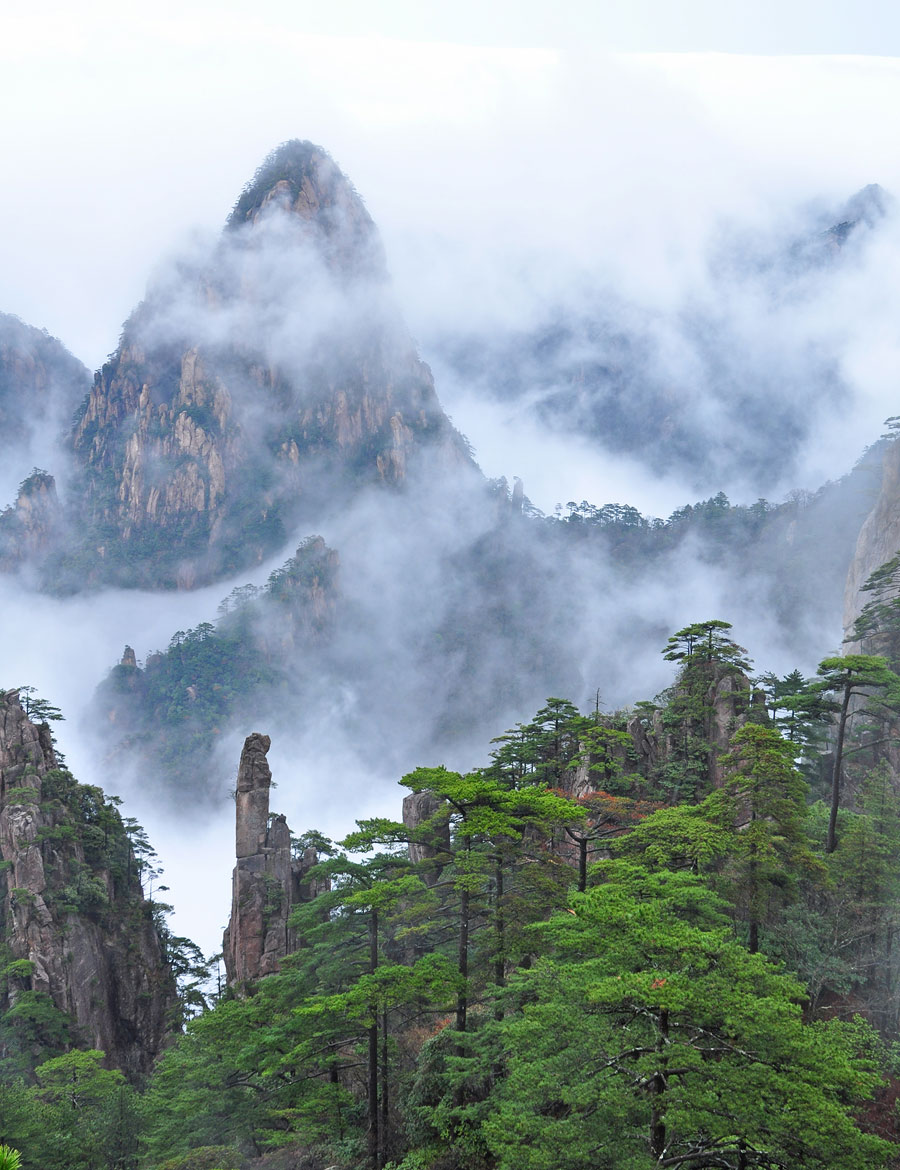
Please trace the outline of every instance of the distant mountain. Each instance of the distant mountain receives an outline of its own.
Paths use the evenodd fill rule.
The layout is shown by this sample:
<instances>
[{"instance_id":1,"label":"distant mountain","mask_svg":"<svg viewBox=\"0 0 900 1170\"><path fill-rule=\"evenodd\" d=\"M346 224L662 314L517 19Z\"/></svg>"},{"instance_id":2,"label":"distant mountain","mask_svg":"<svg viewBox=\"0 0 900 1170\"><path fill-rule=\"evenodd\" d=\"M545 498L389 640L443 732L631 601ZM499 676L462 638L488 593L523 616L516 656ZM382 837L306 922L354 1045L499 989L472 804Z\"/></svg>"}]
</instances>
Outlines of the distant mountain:
<instances>
[{"instance_id":1,"label":"distant mountain","mask_svg":"<svg viewBox=\"0 0 900 1170\"><path fill-rule=\"evenodd\" d=\"M839 351L811 327L807 304L839 280L845 261L865 247L894 212L895 200L878 185L870 185L831 212L808 212L802 229L773 227L767 234L722 228L695 276L681 291L681 301L663 310L653 306L652 289L646 304L624 295L599 272L584 274L564 294L535 308L532 318L520 327L490 320L484 327L459 331L436 319L418 332L448 401L453 401L447 389L497 403L561 435L573 435L603 451L632 456L652 475L672 473L701 493L734 484L749 494L764 484L790 484L795 461L817 421L851 402L852 389L843 378Z\"/></svg>"},{"instance_id":2,"label":"distant mountain","mask_svg":"<svg viewBox=\"0 0 900 1170\"><path fill-rule=\"evenodd\" d=\"M207 254L184 260L159 277L125 325L119 347L100 371L77 416L72 442L77 467L70 492L73 514L83 533L82 549L65 564L70 579L147 587L192 587L257 563L284 544L301 518L368 485L401 485L420 451L435 464L472 467L467 447L440 409L429 369L420 360L392 299L377 229L351 185L322 148L293 140L270 155L240 197L217 245Z\"/></svg>"},{"instance_id":3,"label":"distant mountain","mask_svg":"<svg viewBox=\"0 0 900 1170\"><path fill-rule=\"evenodd\" d=\"M13 457L14 452L25 451L25 458L38 435L49 433L55 437L68 426L72 413L86 394L90 384L90 373L60 342L45 331L29 326L13 315L0 312L0 450L5 461ZM23 466L22 477L30 468Z\"/></svg>"},{"instance_id":4,"label":"distant mountain","mask_svg":"<svg viewBox=\"0 0 900 1170\"><path fill-rule=\"evenodd\" d=\"M143 645L140 625L128 638L134 645L99 695L100 726L114 729L113 751L121 770L192 799L221 794L236 740L262 717L298 757L324 753L322 728L338 723L344 749L397 774L423 759L467 757L487 734L554 695L619 704L662 686L659 650L679 624L711 617L729 619L749 646L775 647L786 669L818 660L839 638L841 593L857 535L877 489L879 446L846 478L782 502L735 506L718 490L658 521L621 502L576 501L560 518L543 516L503 480L487 483L439 404L429 369L419 358L392 298L379 234L357 193L321 148L295 140L273 152L241 195L219 240L161 271L78 410L70 434L59 503L51 475L27 472L16 504L0 515L0 567L62 594L113 586L173 590L170 645ZM722 309L723 328L714 328L707 307L683 318L681 340L694 337L694 364L680 367L646 320L597 303L595 312L559 319L542 335L475 340L456 353L456 374L552 421L554 412L607 446L634 448L649 465L694 468L700 478L740 464L752 480L761 460L790 462L806 409L844 391L826 356L767 345L749 355L729 331L737 317ZM730 290L747 281L758 307L773 290L799 297L807 281L828 280L832 256L877 227L884 200L870 191L832 228L816 223L804 239L810 251L744 246L718 259ZM227 579L239 588L192 630L180 615L177 591ZM705 380L694 395L688 375L699 370Z\"/></svg>"},{"instance_id":5,"label":"distant mountain","mask_svg":"<svg viewBox=\"0 0 900 1170\"><path fill-rule=\"evenodd\" d=\"M732 506L723 494L677 510L667 521L647 519L626 505L574 505L560 518L542 517L513 499L504 484L453 500L388 499L349 518L338 552L312 537L263 585L238 587L219 607L217 619L175 633L167 648L142 647L142 663L129 651L98 691L93 722L112 729L116 768L132 765L147 785L187 801L218 800L230 781L236 738L262 724L291 744L292 759L318 758L332 738L376 770L403 772L416 759L456 759L551 693L590 703L599 687L606 703L653 697L653 667L668 636L692 612L735 617L752 650L761 642L787 666L810 665L831 650L839 632L841 593L860 527L877 493L882 451L872 450L845 479L777 505Z\"/></svg>"}]
</instances>

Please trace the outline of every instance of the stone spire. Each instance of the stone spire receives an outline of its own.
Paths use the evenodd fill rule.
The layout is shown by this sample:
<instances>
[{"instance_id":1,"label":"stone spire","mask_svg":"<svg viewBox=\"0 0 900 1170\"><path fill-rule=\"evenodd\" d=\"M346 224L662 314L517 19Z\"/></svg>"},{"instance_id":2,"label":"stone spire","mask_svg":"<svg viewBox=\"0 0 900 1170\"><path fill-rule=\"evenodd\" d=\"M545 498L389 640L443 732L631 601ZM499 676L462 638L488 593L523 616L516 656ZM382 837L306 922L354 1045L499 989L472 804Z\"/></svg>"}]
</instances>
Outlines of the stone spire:
<instances>
[{"instance_id":1,"label":"stone spire","mask_svg":"<svg viewBox=\"0 0 900 1170\"><path fill-rule=\"evenodd\" d=\"M245 740L238 771L236 799L236 856L239 860L257 854L264 840L268 826L269 794L271 783L271 773L266 756L270 746L270 737L254 732Z\"/></svg>"},{"instance_id":2,"label":"stone spire","mask_svg":"<svg viewBox=\"0 0 900 1170\"><path fill-rule=\"evenodd\" d=\"M245 741L239 765L236 798L236 864L233 874L233 893L231 917L223 938L223 950L228 984L240 985L276 972L282 958L296 948L297 940L288 922L294 906L315 897L320 887L306 880L306 875L318 859L314 849L307 849L299 859L292 858L292 834L283 815L269 816L269 795L272 779L266 756L271 742L268 736L253 732Z\"/></svg>"}]
</instances>

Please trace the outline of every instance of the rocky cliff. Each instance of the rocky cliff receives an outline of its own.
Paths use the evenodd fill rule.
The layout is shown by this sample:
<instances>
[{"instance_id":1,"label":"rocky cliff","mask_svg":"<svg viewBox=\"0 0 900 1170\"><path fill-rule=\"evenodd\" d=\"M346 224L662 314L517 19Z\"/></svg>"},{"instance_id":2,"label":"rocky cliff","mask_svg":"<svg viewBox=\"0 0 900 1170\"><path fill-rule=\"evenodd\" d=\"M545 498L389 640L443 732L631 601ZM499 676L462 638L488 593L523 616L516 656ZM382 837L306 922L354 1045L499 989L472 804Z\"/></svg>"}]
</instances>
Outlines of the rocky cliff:
<instances>
[{"instance_id":1,"label":"rocky cliff","mask_svg":"<svg viewBox=\"0 0 900 1170\"><path fill-rule=\"evenodd\" d=\"M844 626L845 636L849 635L855 621L871 597L862 588L872 573L900 552L900 443L895 439L886 445L883 457L880 487L874 503L860 530L847 578L844 597Z\"/></svg>"},{"instance_id":2,"label":"rocky cliff","mask_svg":"<svg viewBox=\"0 0 900 1170\"><path fill-rule=\"evenodd\" d=\"M306 876L317 861L316 851L309 847L294 857L291 832L283 816L269 814L269 796L272 779L267 759L270 742L269 736L254 732L246 739L239 764L236 793L236 863L233 875L232 907L230 919L223 938L223 952L229 986L240 986L278 971L281 960L296 948L297 941L289 923L292 908L316 896L320 887Z\"/></svg>"},{"instance_id":3,"label":"rocky cliff","mask_svg":"<svg viewBox=\"0 0 900 1170\"><path fill-rule=\"evenodd\" d=\"M27 564L39 567L53 551L63 523L62 514L54 478L45 472L36 469L22 482L14 505L0 511L0 571L10 571Z\"/></svg>"},{"instance_id":4,"label":"rocky cliff","mask_svg":"<svg viewBox=\"0 0 900 1170\"><path fill-rule=\"evenodd\" d=\"M11 314L0 313L0 449L8 460L14 452L22 452L21 475L25 475L30 467L29 452L36 440L55 440L69 422L73 412L90 387L90 373L60 342L43 331L27 325Z\"/></svg>"},{"instance_id":5,"label":"rocky cliff","mask_svg":"<svg viewBox=\"0 0 900 1170\"><path fill-rule=\"evenodd\" d=\"M706 791L721 787L725 780L726 770L720 759L730 750L732 737L748 720L756 707L759 719L765 720L764 697L761 691L755 691L749 677L743 672L713 661L694 668L692 678L682 676L671 692L672 700L668 718L663 710L657 709L648 714L634 713L628 721L627 730L631 738L638 770L646 776L657 776L686 759L685 741L692 740L704 745L693 768L705 760L703 783ZM675 728L670 719L673 710L678 712L678 724ZM573 795L583 795L575 789Z\"/></svg>"},{"instance_id":6,"label":"rocky cliff","mask_svg":"<svg viewBox=\"0 0 900 1170\"><path fill-rule=\"evenodd\" d=\"M135 858L118 812L97 788L79 785L57 759L47 723L37 727L26 715L15 690L0 695L0 1059L26 1065L36 1052L52 1053L71 1044L104 1050L110 1062L134 1077L149 1069L173 1023L175 984L163 952L151 906L142 896Z\"/></svg>"},{"instance_id":7,"label":"rocky cliff","mask_svg":"<svg viewBox=\"0 0 900 1170\"><path fill-rule=\"evenodd\" d=\"M427 446L436 462L470 466L468 449L440 409L429 368L421 361L392 301L379 236L357 193L325 152L307 142L290 142L269 157L240 198L215 249L161 277L126 324L119 347L99 373L77 417L71 443L79 468L73 497L87 537L80 568L94 578L128 584L192 587L258 561L284 543L303 515L365 485L397 485L405 480L413 455Z\"/></svg>"}]
</instances>

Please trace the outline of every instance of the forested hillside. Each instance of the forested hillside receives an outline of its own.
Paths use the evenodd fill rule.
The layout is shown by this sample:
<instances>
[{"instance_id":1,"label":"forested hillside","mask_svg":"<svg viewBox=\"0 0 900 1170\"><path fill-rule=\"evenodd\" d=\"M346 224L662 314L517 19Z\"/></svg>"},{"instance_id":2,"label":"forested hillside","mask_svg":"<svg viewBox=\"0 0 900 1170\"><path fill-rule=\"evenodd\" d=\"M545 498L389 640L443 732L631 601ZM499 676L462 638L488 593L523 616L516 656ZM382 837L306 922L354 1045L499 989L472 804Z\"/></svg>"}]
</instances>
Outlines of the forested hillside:
<instances>
[{"instance_id":1,"label":"forested hillside","mask_svg":"<svg viewBox=\"0 0 900 1170\"><path fill-rule=\"evenodd\" d=\"M379 752L458 751L460 743L486 742L495 731L497 711L519 711L533 701L535 686L550 681L580 699L594 688L635 695L627 654L643 655L666 632L660 614L654 619L640 599L660 581L683 581L700 588L712 577L729 582L730 605L779 632L786 653L813 661L822 629L838 626L841 589L860 528L876 493L886 441L872 447L847 477L776 505L761 499L751 506L733 505L723 494L679 508L666 520L643 516L630 505L574 502L545 517L501 482L485 486L468 505L441 517L437 541L430 540L428 569L419 562L420 536L413 528L400 544L390 527L424 519L402 505L378 518L363 558L378 558L387 542L393 554L377 573L382 589L364 594L348 575L346 560L319 537L310 537L260 585L239 585L201 625L176 631L168 645L117 665L97 693L96 721L114 729L117 759L139 769L154 786L200 802L214 797L228 785L234 761L216 749L230 728L264 718L275 729L285 713L300 712L310 721L324 700L352 689L360 696L342 733L365 754L377 742ZM394 695L408 691L418 713L412 727ZM589 624L598 606L610 616L599 629ZM386 671L395 679L393 692L379 686ZM445 530L455 516L461 524L450 539Z\"/></svg>"},{"instance_id":2,"label":"forested hillside","mask_svg":"<svg viewBox=\"0 0 900 1170\"><path fill-rule=\"evenodd\" d=\"M316 850L315 896L296 908L290 925L297 947L263 980L219 985L211 1007L186 1023L147 1081L127 1090L129 1126L113 1149L89 1148L125 1089L90 1053L72 1052L0 1087L0 1140L20 1149L25 1168L136 1167L157 1170L341 1168L586 1170L590 1167L887 1167L898 1162L895 1122L900 965L895 949L900 851L900 803L884 744L900 716L900 679L882 657L825 658L815 677L757 675L727 622L709 619L676 631L661 649L673 672L669 690L624 712L580 711L566 699L551 698L533 718L499 735L486 765L465 775L431 764L402 777L403 790L419 796L402 820L365 819L337 845L311 830L296 839L297 856Z\"/></svg>"}]
</instances>

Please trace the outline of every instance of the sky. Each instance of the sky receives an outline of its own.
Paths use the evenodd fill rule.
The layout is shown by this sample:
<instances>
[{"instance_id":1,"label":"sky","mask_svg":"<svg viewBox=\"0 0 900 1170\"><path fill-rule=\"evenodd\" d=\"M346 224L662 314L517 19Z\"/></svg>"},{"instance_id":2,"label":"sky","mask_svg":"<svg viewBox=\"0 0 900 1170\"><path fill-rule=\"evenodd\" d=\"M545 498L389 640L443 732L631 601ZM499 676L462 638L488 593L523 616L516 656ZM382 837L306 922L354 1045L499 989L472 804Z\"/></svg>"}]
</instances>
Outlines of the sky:
<instances>
[{"instance_id":1,"label":"sky","mask_svg":"<svg viewBox=\"0 0 900 1170\"><path fill-rule=\"evenodd\" d=\"M761 232L811 206L834 206L872 181L900 196L900 10L893 2L815 3L804 0L637 0L610 2L321 3L233 0L216 3L38 2L4 13L0 52L0 152L0 308L56 335L93 370L115 348L122 323L168 256L219 230L240 191L269 150L288 138L307 138L324 146L352 179L382 232L400 306L425 358L441 329L489 331L536 322L548 305L597 271L617 294L663 316L689 297L710 295L704 257L723 224ZM489 475L521 476L532 499L548 512L556 501L620 499L662 516L692 497L683 481L649 476L641 464L549 437L522 417L486 403L464 385L438 382L438 393ZM874 265L879 282L850 281L816 316L818 330L841 338L842 361L862 387L854 416L822 431L803 468L807 487L847 469L889 413L897 369L895 241ZM63 705L92 689L81 681L52 686L83 651L64 638L39 684ZM134 610L97 628L97 680L116 658ZM164 643L170 631L165 606L143 598L147 634ZM196 596L184 625L207 616L206 597ZM179 860L167 865L176 901Z\"/></svg>"}]
</instances>

